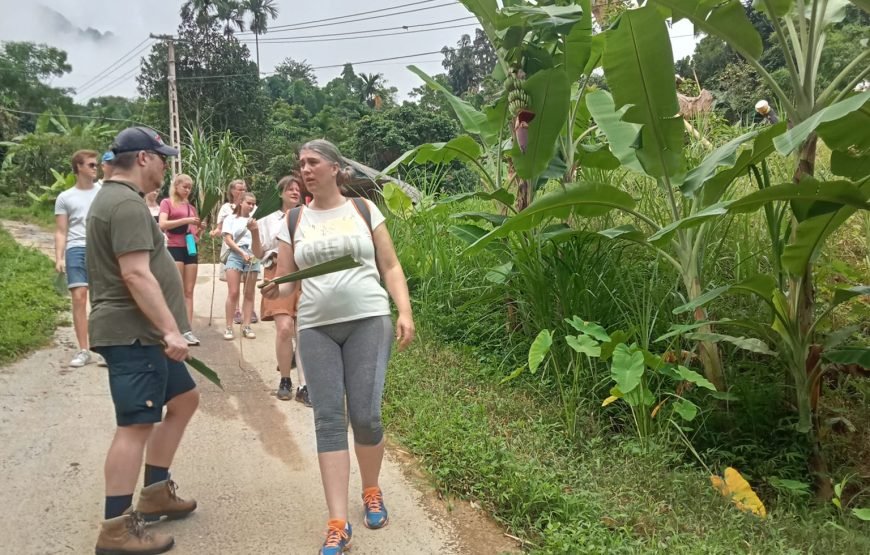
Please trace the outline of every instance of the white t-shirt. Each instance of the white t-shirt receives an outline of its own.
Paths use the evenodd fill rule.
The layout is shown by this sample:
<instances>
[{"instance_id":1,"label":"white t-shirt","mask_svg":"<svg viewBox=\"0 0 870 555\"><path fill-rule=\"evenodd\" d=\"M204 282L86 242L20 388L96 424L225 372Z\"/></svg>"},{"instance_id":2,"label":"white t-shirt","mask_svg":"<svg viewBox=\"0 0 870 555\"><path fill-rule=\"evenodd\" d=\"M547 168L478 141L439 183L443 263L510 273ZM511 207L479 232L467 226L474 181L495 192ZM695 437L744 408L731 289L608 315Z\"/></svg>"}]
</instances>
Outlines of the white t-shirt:
<instances>
[{"instance_id":1,"label":"white t-shirt","mask_svg":"<svg viewBox=\"0 0 870 555\"><path fill-rule=\"evenodd\" d=\"M251 232L247 227L250 218L246 217L236 216L231 214L224 219L222 226L222 237L226 234L231 234L234 241L238 246L250 251L252 244L252 236Z\"/></svg>"},{"instance_id":2,"label":"white t-shirt","mask_svg":"<svg viewBox=\"0 0 870 555\"><path fill-rule=\"evenodd\" d=\"M390 314L389 297L381 284L375 258L375 250L371 234L365 221L349 199L342 206L327 210L316 210L309 207L303 208L295 230L295 243L290 239L288 226L282 226L278 239L294 246L294 259L298 268L303 269L350 254L361 262L363 266L304 280L297 315L298 330L314 327ZM384 223L384 216L374 204L366 199L371 215L372 230Z\"/></svg>"},{"instance_id":3,"label":"white t-shirt","mask_svg":"<svg viewBox=\"0 0 870 555\"><path fill-rule=\"evenodd\" d=\"M258 220L258 226L261 244L264 251L263 261L278 251L278 237L281 227L286 227L285 213L280 210L278 210Z\"/></svg>"},{"instance_id":4,"label":"white t-shirt","mask_svg":"<svg viewBox=\"0 0 870 555\"><path fill-rule=\"evenodd\" d=\"M66 248L81 247L86 247L86 221L91 204L101 187L95 184L91 189L81 189L74 187L60 193L56 200L55 209L55 215L66 215L68 219L68 227Z\"/></svg>"}]
</instances>

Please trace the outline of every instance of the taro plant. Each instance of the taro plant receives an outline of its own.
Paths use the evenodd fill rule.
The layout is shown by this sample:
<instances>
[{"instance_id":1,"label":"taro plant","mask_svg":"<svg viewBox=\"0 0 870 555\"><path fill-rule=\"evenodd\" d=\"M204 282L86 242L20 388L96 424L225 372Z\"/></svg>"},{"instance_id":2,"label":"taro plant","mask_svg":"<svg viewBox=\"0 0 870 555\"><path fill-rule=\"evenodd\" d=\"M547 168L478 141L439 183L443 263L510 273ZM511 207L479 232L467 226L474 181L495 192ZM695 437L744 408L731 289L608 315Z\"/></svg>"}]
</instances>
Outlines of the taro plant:
<instances>
[{"instance_id":1,"label":"taro plant","mask_svg":"<svg viewBox=\"0 0 870 555\"><path fill-rule=\"evenodd\" d=\"M576 439L584 387L595 384L597 389L608 382L614 385L609 389L610 395L601 403L604 408L620 400L628 407L633 425L641 445L645 448L658 429L656 422L669 420L676 416L682 424L693 421L699 413L699 407L682 395L693 387L715 392L715 386L701 375L670 356L662 357L653 354L635 343L627 344L628 335L620 331L610 334L600 325L575 316L564 321L574 333L564 335L564 341L573 353L564 367L559 367L551 352L554 342L554 333L548 329L542 330L531 345L528 355L528 366L520 367L503 381L513 380L527 370L534 374L543 367L554 366L551 373L557 386L564 424L571 439ZM602 370L608 362L610 366L608 376Z\"/></svg>"}]
</instances>

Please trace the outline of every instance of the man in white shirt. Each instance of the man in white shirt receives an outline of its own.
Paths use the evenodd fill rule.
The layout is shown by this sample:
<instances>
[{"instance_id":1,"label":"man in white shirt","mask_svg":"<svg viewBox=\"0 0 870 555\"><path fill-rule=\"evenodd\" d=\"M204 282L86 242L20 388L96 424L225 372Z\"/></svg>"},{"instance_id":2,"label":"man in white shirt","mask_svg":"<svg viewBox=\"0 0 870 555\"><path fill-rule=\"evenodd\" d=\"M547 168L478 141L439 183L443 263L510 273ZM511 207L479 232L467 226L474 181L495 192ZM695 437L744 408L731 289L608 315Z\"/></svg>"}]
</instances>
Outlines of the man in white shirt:
<instances>
[{"instance_id":1,"label":"man in white shirt","mask_svg":"<svg viewBox=\"0 0 870 555\"><path fill-rule=\"evenodd\" d=\"M63 192L58 196L55 206L56 225L55 236L55 249L56 271L60 273L66 272L72 303L73 325L79 349L69 364L70 367L81 367L97 360L97 356L89 352L87 312L88 292L88 279L85 255L86 241L86 222L89 209L100 187L94 183L97 173L97 151L81 150L74 153L71 160L72 171L76 176L76 183L74 187Z\"/></svg>"}]
</instances>

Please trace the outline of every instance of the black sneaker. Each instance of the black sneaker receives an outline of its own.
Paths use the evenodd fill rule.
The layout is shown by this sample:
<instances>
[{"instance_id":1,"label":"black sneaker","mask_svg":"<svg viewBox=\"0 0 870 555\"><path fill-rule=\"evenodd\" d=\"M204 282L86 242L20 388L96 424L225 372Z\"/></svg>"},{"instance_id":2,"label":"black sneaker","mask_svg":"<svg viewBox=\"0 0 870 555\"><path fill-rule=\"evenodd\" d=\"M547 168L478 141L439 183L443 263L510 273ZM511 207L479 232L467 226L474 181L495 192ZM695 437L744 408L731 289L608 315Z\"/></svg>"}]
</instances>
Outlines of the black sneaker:
<instances>
[{"instance_id":1,"label":"black sneaker","mask_svg":"<svg viewBox=\"0 0 870 555\"><path fill-rule=\"evenodd\" d=\"M290 377L285 378L282 377L279 383L279 387L276 395L278 399L284 401L291 400L292 396L292 392L293 386L292 381Z\"/></svg>"},{"instance_id":2,"label":"black sneaker","mask_svg":"<svg viewBox=\"0 0 870 555\"><path fill-rule=\"evenodd\" d=\"M306 385L296 388L295 400L302 403L307 407L312 407L309 397L309 393Z\"/></svg>"}]
</instances>

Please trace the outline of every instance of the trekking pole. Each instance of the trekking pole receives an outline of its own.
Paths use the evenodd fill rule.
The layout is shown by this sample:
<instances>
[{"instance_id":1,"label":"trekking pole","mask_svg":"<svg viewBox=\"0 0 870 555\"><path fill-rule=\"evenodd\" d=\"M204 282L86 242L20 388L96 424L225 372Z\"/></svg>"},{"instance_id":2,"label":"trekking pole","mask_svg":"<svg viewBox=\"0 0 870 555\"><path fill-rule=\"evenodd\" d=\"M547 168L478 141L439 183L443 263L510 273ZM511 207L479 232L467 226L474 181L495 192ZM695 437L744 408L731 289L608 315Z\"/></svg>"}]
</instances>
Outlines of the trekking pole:
<instances>
[{"instance_id":1,"label":"trekking pole","mask_svg":"<svg viewBox=\"0 0 870 555\"><path fill-rule=\"evenodd\" d=\"M216 269L217 265L213 263L213 273L212 286L210 306L209 323L209 327L213 326L212 325L213 315L213 306L215 291L216 283ZM212 237L212 255L215 251L215 239L216 238Z\"/></svg>"}]
</instances>

